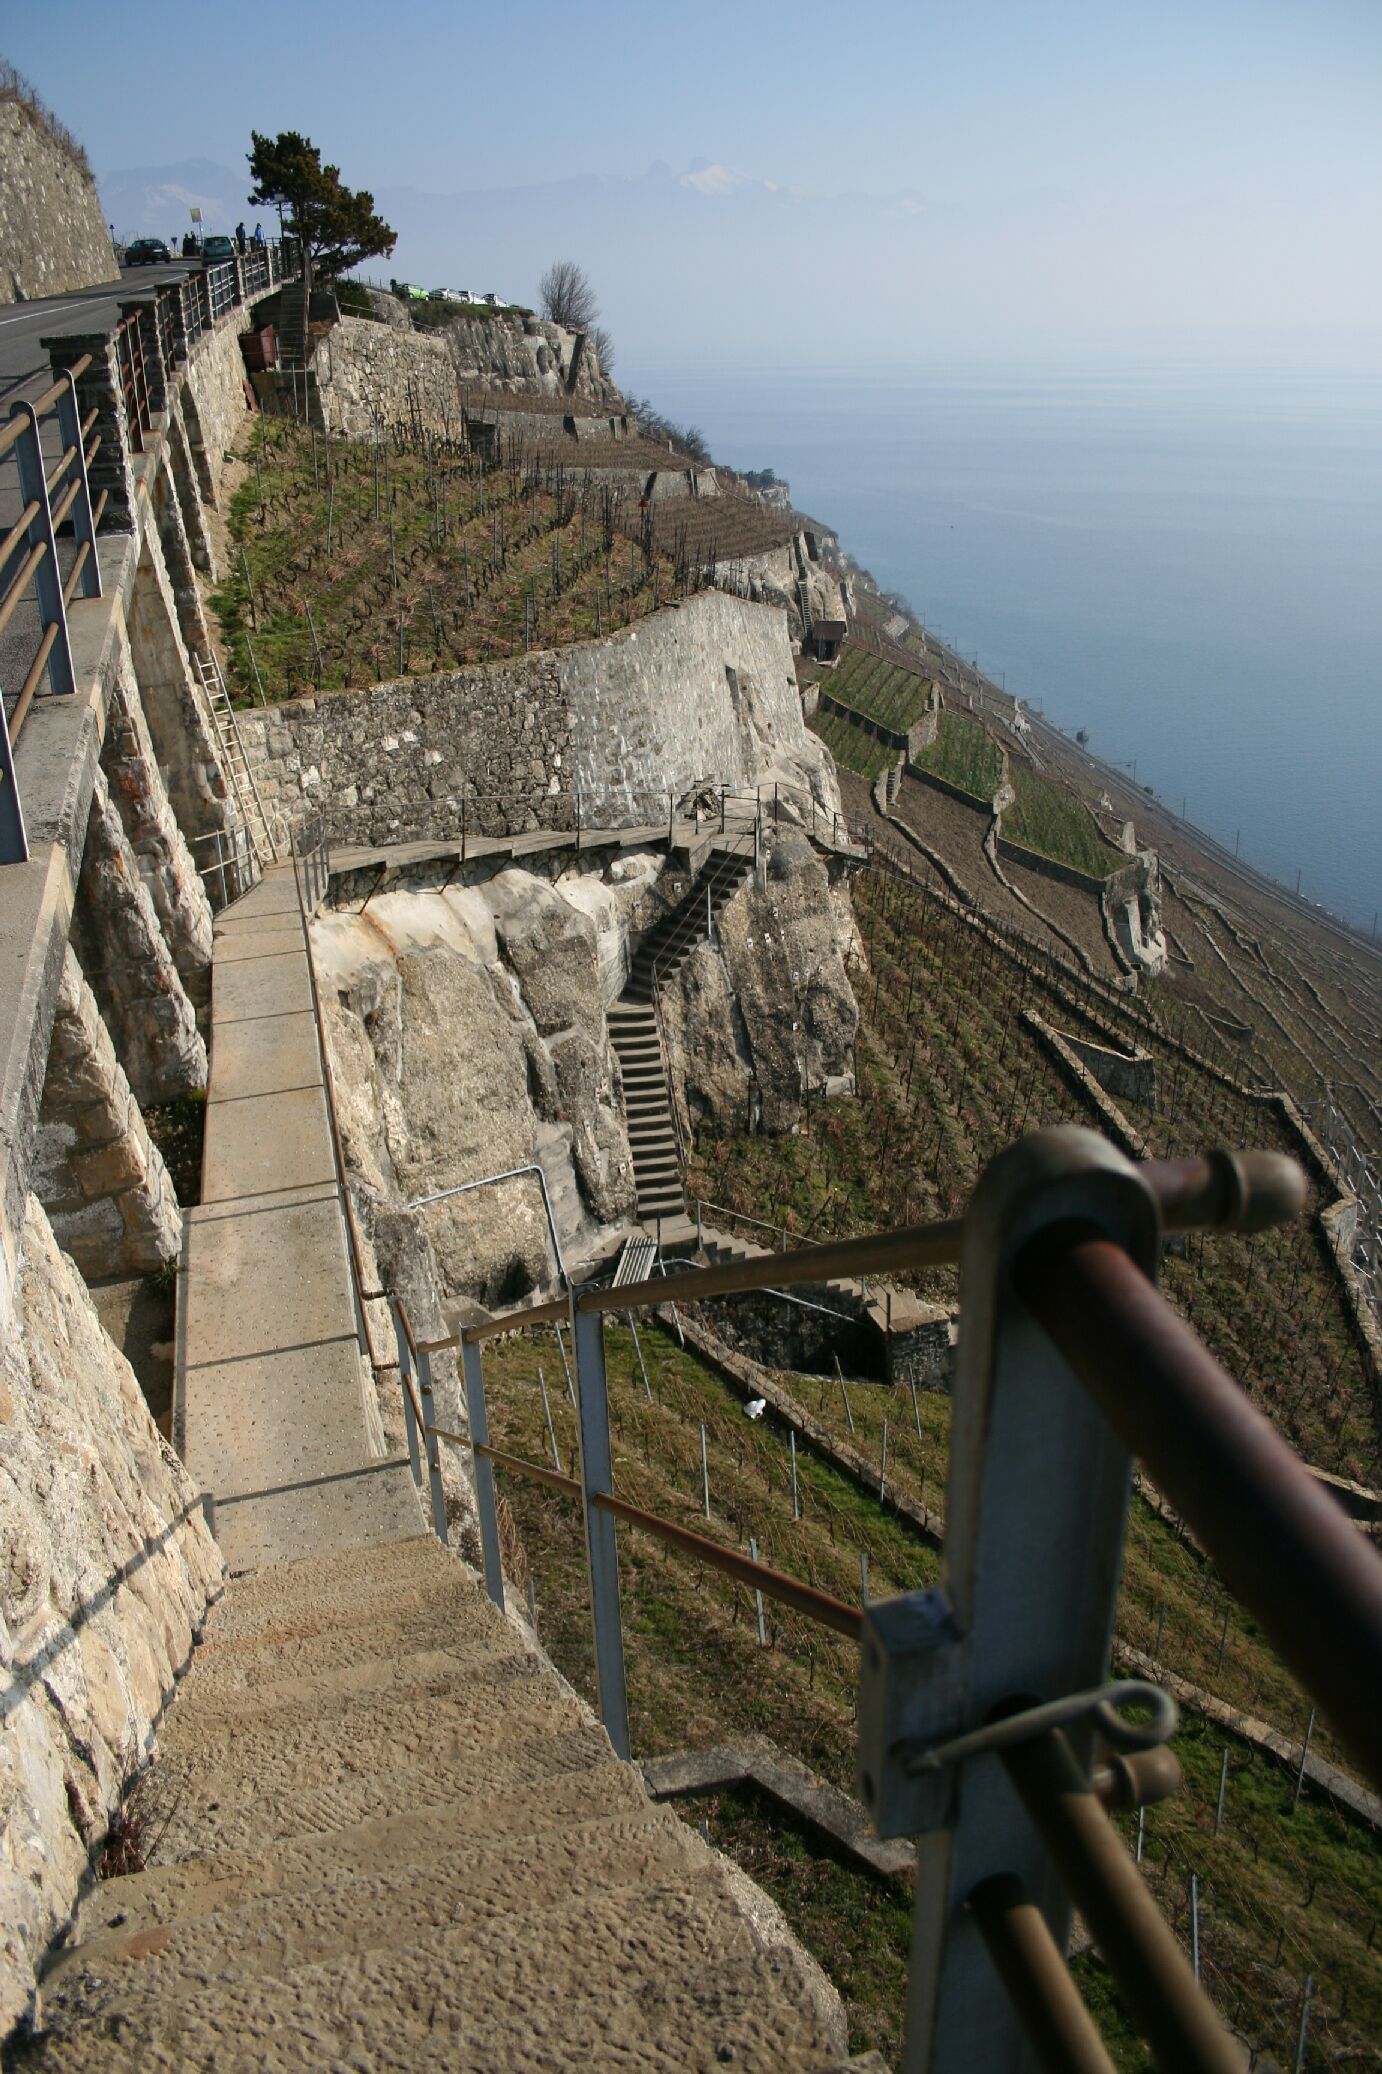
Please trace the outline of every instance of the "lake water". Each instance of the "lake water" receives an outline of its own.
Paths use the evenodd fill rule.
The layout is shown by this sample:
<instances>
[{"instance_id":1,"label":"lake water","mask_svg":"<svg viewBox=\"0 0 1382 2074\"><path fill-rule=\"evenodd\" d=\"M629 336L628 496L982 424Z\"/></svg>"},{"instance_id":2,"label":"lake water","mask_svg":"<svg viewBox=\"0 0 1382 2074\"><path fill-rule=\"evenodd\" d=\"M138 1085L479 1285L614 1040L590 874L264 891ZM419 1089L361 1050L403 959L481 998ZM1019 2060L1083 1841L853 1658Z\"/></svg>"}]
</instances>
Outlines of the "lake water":
<instances>
[{"instance_id":1,"label":"lake water","mask_svg":"<svg viewBox=\"0 0 1382 2074\"><path fill-rule=\"evenodd\" d=\"M1382 898L1382 381L1363 355L1342 352L1328 371L1277 365L967 367L838 372L620 366L620 378L678 422L698 424L716 455L739 469L772 467L791 482L794 502L838 533L845 549L963 653L1066 729L1087 728L1096 754L1128 765L1166 801L1265 871L1367 929Z\"/></svg>"}]
</instances>

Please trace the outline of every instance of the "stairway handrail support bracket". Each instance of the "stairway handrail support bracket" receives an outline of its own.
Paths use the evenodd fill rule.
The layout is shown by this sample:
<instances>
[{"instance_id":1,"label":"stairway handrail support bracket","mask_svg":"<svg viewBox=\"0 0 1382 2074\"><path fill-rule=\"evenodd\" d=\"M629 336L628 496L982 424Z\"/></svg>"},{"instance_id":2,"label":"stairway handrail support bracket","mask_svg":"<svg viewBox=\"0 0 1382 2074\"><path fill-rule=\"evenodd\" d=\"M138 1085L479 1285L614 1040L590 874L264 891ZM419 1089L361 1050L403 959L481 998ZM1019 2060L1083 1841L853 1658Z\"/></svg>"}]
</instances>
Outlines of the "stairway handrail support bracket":
<instances>
[{"instance_id":1,"label":"stairway handrail support bracket","mask_svg":"<svg viewBox=\"0 0 1382 2074\"><path fill-rule=\"evenodd\" d=\"M918 1861L907 2013L906 2074L939 2074L958 2066L983 2074L1032 2065L1017 2010L996 1987L992 1958L968 1899L987 1879L1015 1874L1037 1905L1060 1952L1068 1945L1070 1903L998 1753L986 1752L940 1771L916 1771L913 1757L965 1733L1021 1699L1050 1700L1102 1684L1107 1676L1132 1470L1131 1457L1072 1370L1013 1292L1017 1257L1040 1232L1072 1222L1116 1241L1151 1279L1157 1271L1162 1226L1156 1196L1129 1160L1093 1133L1064 1131L1017 1142L986 1169L965 1222L961 1267L961 1316L946 1511L945 1574L939 1587L868 1605L861 1653L858 1763L861 1794L881 1837L917 1836ZM1086 1775L1093 1755L1093 1727L1086 1721L1068 1739Z\"/></svg>"}]
</instances>

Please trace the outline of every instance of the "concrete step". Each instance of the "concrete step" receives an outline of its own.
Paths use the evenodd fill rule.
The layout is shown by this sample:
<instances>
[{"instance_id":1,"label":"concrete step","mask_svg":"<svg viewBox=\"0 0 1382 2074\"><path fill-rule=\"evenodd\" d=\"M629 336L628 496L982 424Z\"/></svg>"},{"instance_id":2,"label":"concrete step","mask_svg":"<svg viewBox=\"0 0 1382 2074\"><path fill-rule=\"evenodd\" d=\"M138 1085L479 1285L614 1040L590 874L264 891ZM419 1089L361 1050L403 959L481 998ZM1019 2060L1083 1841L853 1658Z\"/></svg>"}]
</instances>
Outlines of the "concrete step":
<instances>
[{"instance_id":1,"label":"concrete step","mask_svg":"<svg viewBox=\"0 0 1382 2074\"><path fill-rule=\"evenodd\" d=\"M800 1963L787 1948L765 1949L729 1899L722 1874L711 1869L645 1888L631 1907L626 1890L578 1892L561 1906L470 1924L467 1913L406 1943L295 1967L287 1974L208 1979L194 1967L166 1966L157 1952L119 1964L56 1997L44 2021L62 2026L39 2041L34 2064L75 2074L124 2074L125 2068L262 2069L278 2074L329 2066L369 2068L371 2074L558 2069L644 2070L733 2065L744 2074L805 2074L839 2058L830 2022L808 1990Z\"/></svg>"},{"instance_id":2,"label":"concrete step","mask_svg":"<svg viewBox=\"0 0 1382 2074\"><path fill-rule=\"evenodd\" d=\"M419 1803L399 1813L335 1829L164 1864L95 1887L83 1902L76 1931L79 1938L176 1922L235 1907L254 1897L318 1889L335 1877L367 1876L424 1862L429 1852L506 1848L522 1837L537 1840L578 1829L581 1824L639 1820L648 1810L647 1796L635 1771L610 1756L606 1762L503 1794L491 1794L460 1804Z\"/></svg>"},{"instance_id":3,"label":"concrete step","mask_svg":"<svg viewBox=\"0 0 1382 2074\"><path fill-rule=\"evenodd\" d=\"M298 1632L315 1633L341 1619L372 1619L385 1612L396 1595L410 1589L424 1592L449 1585L472 1586L458 1560L421 1529L413 1537L383 1546L323 1554L241 1581L208 1620L207 1637L224 1641L279 1626L286 1618L296 1623ZM475 1623L499 1636L507 1625L478 1589L472 1588Z\"/></svg>"},{"instance_id":4,"label":"concrete step","mask_svg":"<svg viewBox=\"0 0 1382 2074\"><path fill-rule=\"evenodd\" d=\"M320 1766L316 1778L289 1773L249 1798L222 1799L212 1778L204 1777L176 1802L160 1852L169 1859L219 1854L402 1814L421 1805L482 1800L491 1792L503 1796L604 1764L612 1754L604 1729L594 1724L560 1725L551 1718L509 1722L495 1716L484 1734L472 1727L465 1742L404 1757L389 1769L361 1770L346 1754L341 1768L331 1776ZM169 1781L175 1794L181 1782Z\"/></svg>"},{"instance_id":5,"label":"concrete step","mask_svg":"<svg viewBox=\"0 0 1382 2074\"><path fill-rule=\"evenodd\" d=\"M434 1824L429 1835L410 1830L408 1856L392 1849L387 1860L349 1872L317 1855L316 1879L287 1888L221 1880L193 1895L191 1909L164 1914L165 1937L146 1971L194 1968L206 1981L256 1973L280 1976L299 1966L418 1939L441 1924L463 1920L467 1926L559 1905L572 1892L593 1883L612 1893L690 1874L693 1857L688 1829L669 1810L648 1805L639 1811L568 1823L560 1830L495 1837L476 1843L458 1818ZM49 1997L89 1999L88 1978L135 1956L152 1925L134 1922L122 1901L119 1924L85 1936L49 1976ZM379 1841L387 1850L394 1840L386 1833Z\"/></svg>"},{"instance_id":6,"label":"concrete step","mask_svg":"<svg viewBox=\"0 0 1382 2074\"><path fill-rule=\"evenodd\" d=\"M159 1757L163 1788L181 1795L181 1813L189 1823L198 1803L229 1806L297 1794L306 1805L315 1789L351 1774L378 1773L420 1764L439 1753L463 1749L473 1755L508 1736L557 1735L586 1723L587 1712L530 1659L526 1671L511 1666L504 1676L492 1671L464 1686L448 1678L441 1688L363 1693L318 1685L308 1701L255 1715L170 1719Z\"/></svg>"},{"instance_id":7,"label":"concrete step","mask_svg":"<svg viewBox=\"0 0 1382 2074\"><path fill-rule=\"evenodd\" d=\"M361 1467L266 1490L252 1490L216 1500L215 1532L232 1577L274 1565L293 1565L303 1557L379 1546L415 1536L423 1520L422 1506L406 1457L368 1461Z\"/></svg>"},{"instance_id":8,"label":"concrete step","mask_svg":"<svg viewBox=\"0 0 1382 2074\"><path fill-rule=\"evenodd\" d=\"M459 1578L454 1596L434 1589L389 1596L386 1624L374 1610L357 1620L322 1623L309 1614L306 1622L281 1621L251 1635L224 1638L214 1624L192 1660L197 1673L195 1689L184 1680L183 1694L190 1701L194 1693L222 1695L229 1701L271 1685L334 1672L360 1671L423 1651L444 1651L452 1660L489 1665L527 1657L515 1629L511 1653L471 1631L470 1614L474 1588Z\"/></svg>"},{"instance_id":9,"label":"concrete step","mask_svg":"<svg viewBox=\"0 0 1382 2074\"><path fill-rule=\"evenodd\" d=\"M171 1716L163 1748L168 1755L189 1748L192 1734L240 1733L312 1721L314 1727L361 1712L374 1720L394 1708L445 1698L469 1699L478 1685L501 1707L510 1704L523 1681L537 1681L550 1690L550 1682L537 1657L518 1650L503 1656L482 1647L467 1649L462 1640L452 1650L442 1646L396 1652L370 1659L231 1687L199 1678L182 1693L175 1715Z\"/></svg>"}]
</instances>

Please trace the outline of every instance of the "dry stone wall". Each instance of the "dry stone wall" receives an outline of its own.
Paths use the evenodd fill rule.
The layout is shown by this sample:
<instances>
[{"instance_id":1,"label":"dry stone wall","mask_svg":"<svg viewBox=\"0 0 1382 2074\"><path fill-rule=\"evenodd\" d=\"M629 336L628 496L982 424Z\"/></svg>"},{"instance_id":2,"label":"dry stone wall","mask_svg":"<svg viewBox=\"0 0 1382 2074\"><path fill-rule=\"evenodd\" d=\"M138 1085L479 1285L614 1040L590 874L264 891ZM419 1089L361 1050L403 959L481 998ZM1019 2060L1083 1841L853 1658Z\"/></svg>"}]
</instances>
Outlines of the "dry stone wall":
<instances>
[{"instance_id":1,"label":"dry stone wall","mask_svg":"<svg viewBox=\"0 0 1382 2074\"><path fill-rule=\"evenodd\" d=\"M0 100L0 304L32 300L118 279L118 268L95 185L46 128L19 100Z\"/></svg>"},{"instance_id":2,"label":"dry stone wall","mask_svg":"<svg viewBox=\"0 0 1382 2074\"><path fill-rule=\"evenodd\" d=\"M813 795L828 813L839 809L832 762L802 721L785 621L781 613L708 591L603 640L514 660L300 701L241 716L241 731L263 798L293 820L320 806L334 838L351 843L459 837L463 820L472 832L515 833L538 826L574 827L577 798L583 826L661 822L669 804L705 782L750 787L776 776Z\"/></svg>"},{"instance_id":3,"label":"dry stone wall","mask_svg":"<svg viewBox=\"0 0 1382 2074\"><path fill-rule=\"evenodd\" d=\"M221 1559L201 1516L195 1488L153 1424L132 1371L103 1331L80 1278L57 1244L41 1207L30 1197L22 1230L14 1317L0 1337L0 1667L6 1699L0 1714L0 2037L29 2012L42 1954L72 1913L80 1883L124 1788L151 1753L158 1719L221 1577Z\"/></svg>"},{"instance_id":4,"label":"dry stone wall","mask_svg":"<svg viewBox=\"0 0 1382 2074\"><path fill-rule=\"evenodd\" d=\"M462 388L553 397L566 395L578 334L534 318L457 318L436 334L418 332L344 315L319 347L313 363L323 414L333 429L351 437L370 437L379 421L451 438L462 430ZM571 404L584 413L598 406L623 406L616 389L600 372L594 354L588 349L581 355ZM540 420L541 435L550 438L555 422L548 416Z\"/></svg>"},{"instance_id":5,"label":"dry stone wall","mask_svg":"<svg viewBox=\"0 0 1382 2074\"><path fill-rule=\"evenodd\" d=\"M189 356L180 394L180 408L204 500L214 507L220 503L220 481L226 456L238 438L250 406L236 322L220 324L200 340Z\"/></svg>"},{"instance_id":6,"label":"dry stone wall","mask_svg":"<svg viewBox=\"0 0 1382 2074\"><path fill-rule=\"evenodd\" d=\"M323 415L331 430L353 438L370 438L380 422L387 428L401 425L453 439L461 433L461 403L454 361L443 340L359 318L343 317L319 347L313 363Z\"/></svg>"}]
</instances>

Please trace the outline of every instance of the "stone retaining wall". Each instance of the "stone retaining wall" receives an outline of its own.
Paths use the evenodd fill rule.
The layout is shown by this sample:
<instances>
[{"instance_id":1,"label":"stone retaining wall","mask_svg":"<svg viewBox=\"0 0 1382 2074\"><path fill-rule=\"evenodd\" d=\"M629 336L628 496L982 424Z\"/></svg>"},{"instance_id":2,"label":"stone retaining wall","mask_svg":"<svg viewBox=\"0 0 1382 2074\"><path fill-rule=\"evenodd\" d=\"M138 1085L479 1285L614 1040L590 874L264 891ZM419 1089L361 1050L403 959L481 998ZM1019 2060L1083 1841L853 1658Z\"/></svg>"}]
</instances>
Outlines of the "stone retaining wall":
<instances>
[{"instance_id":1,"label":"stone retaining wall","mask_svg":"<svg viewBox=\"0 0 1382 2074\"><path fill-rule=\"evenodd\" d=\"M1000 833L997 838L997 850L1006 860L1057 882L1090 894L1096 899L1101 896L1107 883L1106 879L1086 872L1013 841Z\"/></svg>"},{"instance_id":2,"label":"stone retaining wall","mask_svg":"<svg viewBox=\"0 0 1382 2074\"><path fill-rule=\"evenodd\" d=\"M753 786L775 769L795 773L824 804L834 805L833 769L826 752L803 727L784 617L777 612L707 591L602 640L486 665L292 702L240 716L241 733L265 803L293 820L321 805L333 838L353 843L460 837L463 793L470 832L517 833L534 826L573 827L578 798L584 824L611 826L666 818L669 793L679 799L708 778L732 786Z\"/></svg>"},{"instance_id":3,"label":"stone retaining wall","mask_svg":"<svg viewBox=\"0 0 1382 2074\"><path fill-rule=\"evenodd\" d=\"M95 184L44 125L19 100L0 100L0 304L34 300L118 280L119 271Z\"/></svg>"}]
</instances>

